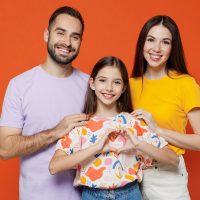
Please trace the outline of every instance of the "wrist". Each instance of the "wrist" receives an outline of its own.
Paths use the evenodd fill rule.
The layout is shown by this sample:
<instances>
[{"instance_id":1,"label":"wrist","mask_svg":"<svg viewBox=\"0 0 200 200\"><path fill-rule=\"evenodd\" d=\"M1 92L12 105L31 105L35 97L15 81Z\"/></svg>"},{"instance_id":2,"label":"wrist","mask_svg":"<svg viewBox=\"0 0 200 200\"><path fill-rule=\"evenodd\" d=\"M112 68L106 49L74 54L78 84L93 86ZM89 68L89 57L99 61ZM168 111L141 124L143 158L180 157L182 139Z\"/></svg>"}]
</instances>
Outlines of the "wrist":
<instances>
[{"instance_id":1,"label":"wrist","mask_svg":"<svg viewBox=\"0 0 200 200\"><path fill-rule=\"evenodd\" d=\"M91 148L95 155L96 154L102 153L102 148L101 148L96 144L95 144L90 147L88 148Z\"/></svg>"},{"instance_id":2,"label":"wrist","mask_svg":"<svg viewBox=\"0 0 200 200\"><path fill-rule=\"evenodd\" d=\"M139 140L136 146L135 144L135 149L138 150L142 151L143 148L145 148L146 142L142 141L139 142Z\"/></svg>"},{"instance_id":3,"label":"wrist","mask_svg":"<svg viewBox=\"0 0 200 200\"><path fill-rule=\"evenodd\" d=\"M164 130L158 126L157 127L155 131L156 134L160 136L164 135L163 134L163 132Z\"/></svg>"},{"instance_id":4,"label":"wrist","mask_svg":"<svg viewBox=\"0 0 200 200\"><path fill-rule=\"evenodd\" d=\"M49 138L52 142L53 144L53 142L58 140L59 139L61 138L59 137L58 136L56 128L54 128L46 131L45 130L46 134L46 136L47 134Z\"/></svg>"}]
</instances>

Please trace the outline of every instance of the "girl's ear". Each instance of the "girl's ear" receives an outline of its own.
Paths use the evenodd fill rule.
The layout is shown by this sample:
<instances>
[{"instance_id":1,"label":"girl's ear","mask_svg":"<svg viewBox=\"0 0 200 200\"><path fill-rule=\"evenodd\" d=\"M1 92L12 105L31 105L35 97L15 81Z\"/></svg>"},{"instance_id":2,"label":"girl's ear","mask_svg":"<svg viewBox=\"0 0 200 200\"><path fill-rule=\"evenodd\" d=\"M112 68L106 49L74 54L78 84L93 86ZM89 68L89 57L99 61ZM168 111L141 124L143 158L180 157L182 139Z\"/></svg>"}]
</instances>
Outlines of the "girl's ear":
<instances>
[{"instance_id":1,"label":"girl's ear","mask_svg":"<svg viewBox=\"0 0 200 200\"><path fill-rule=\"evenodd\" d=\"M124 89L123 87L122 93L124 93L126 91L127 87L127 85L124 85Z\"/></svg>"},{"instance_id":2,"label":"girl's ear","mask_svg":"<svg viewBox=\"0 0 200 200\"><path fill-rule=\"evenodd\" d=\"M90 88L93 90L95 90L94 83L94 79L92 78L90 78L89 81Z\"/></svg>"},{"instance_id":3,"label":"girl's ear","mask_svg":"<svg viewBox=\"0 0 200 200\"><path fill-rule=\"evenodd\" d=\"M44 34L44 40L47 44L49 37L49 33L48 29L45 29Z\"/></svg>"}]
</instances>

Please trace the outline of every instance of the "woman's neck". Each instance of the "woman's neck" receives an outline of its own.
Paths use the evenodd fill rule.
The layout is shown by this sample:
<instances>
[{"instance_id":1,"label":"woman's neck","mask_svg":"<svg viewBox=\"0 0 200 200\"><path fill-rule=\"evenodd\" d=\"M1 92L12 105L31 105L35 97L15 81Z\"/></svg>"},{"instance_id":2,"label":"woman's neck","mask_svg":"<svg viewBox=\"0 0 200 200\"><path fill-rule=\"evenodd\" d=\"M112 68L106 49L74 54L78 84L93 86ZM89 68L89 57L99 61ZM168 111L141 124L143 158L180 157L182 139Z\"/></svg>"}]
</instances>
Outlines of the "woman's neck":
<instances>
[{"instance_id":1,"label":"woman's neck","mask_svg":"<svg viewBox=\"0 0 200 200\"><path fill-rule=\"evenodd\" d=\"M148 65L146 72L145 71L145 76L149 79L153 80L160 79L167 75L166 72L165 67L160 68L158 67L159 68L153 67L149 67Z\"/></svg>"}]
</instances>

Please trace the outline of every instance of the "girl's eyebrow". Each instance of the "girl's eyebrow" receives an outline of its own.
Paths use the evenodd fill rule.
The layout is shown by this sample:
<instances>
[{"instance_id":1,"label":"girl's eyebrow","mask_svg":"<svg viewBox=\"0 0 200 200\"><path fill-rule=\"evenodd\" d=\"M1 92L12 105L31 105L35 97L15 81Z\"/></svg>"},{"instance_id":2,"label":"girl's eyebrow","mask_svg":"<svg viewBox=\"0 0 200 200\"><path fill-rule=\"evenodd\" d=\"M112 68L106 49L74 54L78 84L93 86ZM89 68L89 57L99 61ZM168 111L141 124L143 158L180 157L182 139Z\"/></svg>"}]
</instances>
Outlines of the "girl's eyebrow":
<instances>
[{"instance_id":1,"label":"girl's eyebrow","mask_svg":"<svg viewBox=\"0 0 200 200\"><path fill-rule=\"evenodd\" d=\"M98 78L108 78L110 77L100 76L95 77ZM122 78L116 78L113 80L121 80L122 82Z\"/></svg>"}]
</instances>

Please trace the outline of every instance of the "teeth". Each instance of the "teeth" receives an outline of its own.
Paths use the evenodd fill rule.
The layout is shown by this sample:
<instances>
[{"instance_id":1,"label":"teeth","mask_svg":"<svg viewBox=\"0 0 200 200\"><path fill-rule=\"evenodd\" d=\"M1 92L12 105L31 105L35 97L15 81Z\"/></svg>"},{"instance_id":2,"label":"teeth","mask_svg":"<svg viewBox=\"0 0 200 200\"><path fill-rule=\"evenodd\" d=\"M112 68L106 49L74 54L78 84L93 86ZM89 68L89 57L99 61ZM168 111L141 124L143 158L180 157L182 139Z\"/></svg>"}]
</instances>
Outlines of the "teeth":
<instances>
[{"instance_id":1,"label":"teeth","mask_svg":"<svg viewBox=\"0 0 200 200\"><path fill-rule=\"evenodd\" d=\"M114 96L111 94L102 94L105 96L103 97L110 98Z\"/></svg>"},{"instance_id":2,"label":"teeth","mask_svg":"<svg viewBox=\"0 0 200 200\"><path fill-rule=\"evenodd\" d=\"M162 57L159 55L151 55L150 54L151 58L156 59L158 59Z\"/></svg>"},{"instance_id":3,"label":"teeth","mask_svg":"<svg viewBox=\"0 0 200 200\"><path fill-rule=\"evenodd\" d=\"M68 53L69 51L65 49L61 49L61 48L58 50Z\"/></svg>"},{"instance_id":4,"label":"teeth","mask_svg":"<svg viewBox=\"0 0 200 200\"><path fill-rule=\"evenodd\" d=\"M58 51L61 53L65 54L69 54L70 52L70 50L65 48L57 47Z\"/></svg>"}]
</instances>

